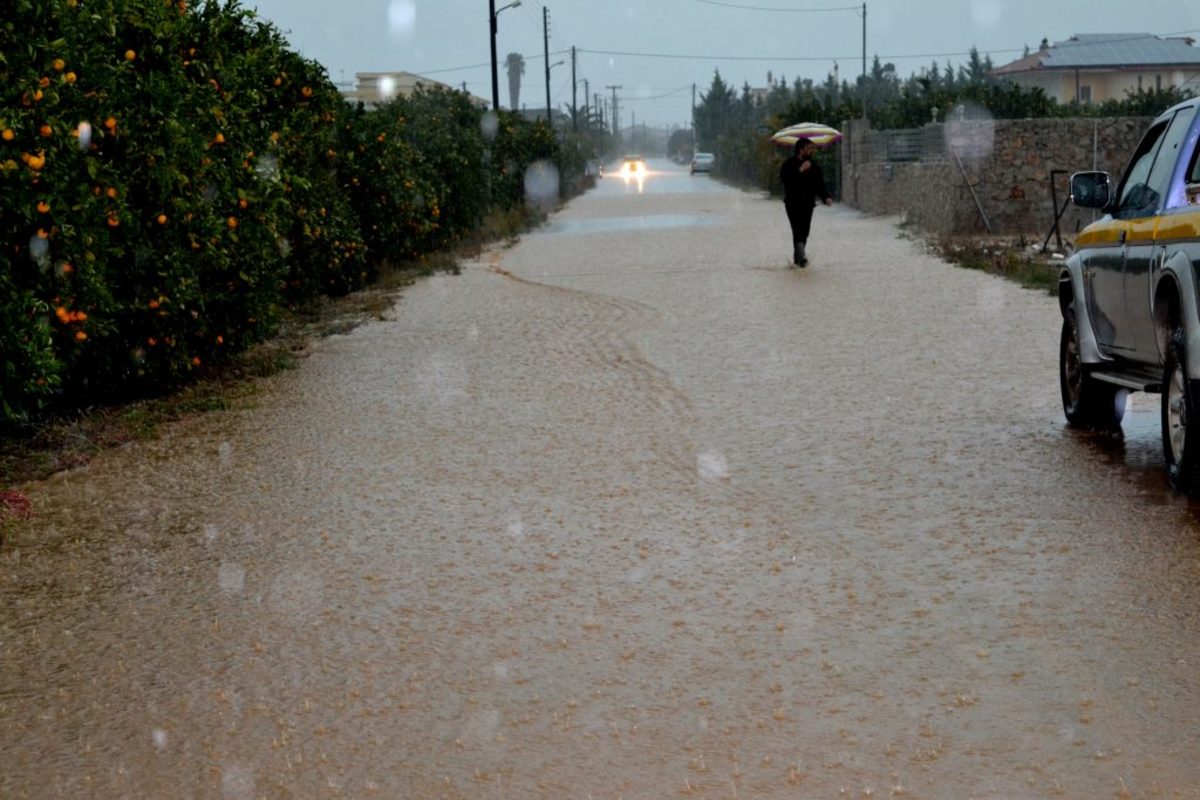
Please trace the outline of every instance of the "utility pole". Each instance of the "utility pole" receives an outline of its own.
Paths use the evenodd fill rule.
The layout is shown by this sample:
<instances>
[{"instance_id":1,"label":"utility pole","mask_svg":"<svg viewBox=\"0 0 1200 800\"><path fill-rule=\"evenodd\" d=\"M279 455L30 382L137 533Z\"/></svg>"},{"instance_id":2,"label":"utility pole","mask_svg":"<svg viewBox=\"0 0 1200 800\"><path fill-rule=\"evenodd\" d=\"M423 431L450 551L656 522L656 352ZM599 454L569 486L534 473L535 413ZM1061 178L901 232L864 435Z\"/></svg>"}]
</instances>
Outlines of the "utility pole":
<instances>
[{"instance_id":1,"label":"utility pole","mask_svg":"<svg viewBox=\"0 0 1200 800\"><path fill-rule=\"evenodd\" d=\"M589 108L590 88L588 79L584 79L585 86L584 101L584 110L585 130L590 131L590 115Z\"/></svg>"},{"instance_id":2,"label":"utility pole","mask_svg":"<svg viewBox=\"0 0 1200 800\"><path fill-rule=\"evenodd\" d=\"M862 8L862 38L863 42L862 53L862 72L865 85L867 70L866 64L867 34L867 6L865 1Z\"/></svg>"},{"instance_id":3,"label":"utility pole","mask_svg":"<svg viewBox=\"0 0 1200 800\"><path fill-rule=\"evenodd\" d=\"M499 97L496 40L497 28L495 0L489 0L489 20L491 60L492 104L492 113L499 114Z\"/></svg>"},{"instance_id":4,"label":"utility pole","mask_svg":"<svg viewBox=\"0 0 1200 800\"><path fill-rule=\"evenodd\" d=\"M550 63L548 57L548 8L543 5L544 41L545 81L546 97L546 108L547 124L552 126L551 111L550 82Z\"/></svg>"},{"instance_id":5,"label":"utility pole","mask_svg":"<svg viewBox=\"0 0 1200 800\"><path fill-rule=\"evenodd\" d=\"M593 97L593 103L597 111L600 121L601 129L605 129L606 125L604 115L604 107L601 102L599 93L596 93Z\"/></svg>"},{"instance_id":6,"label":"utility pole","mask_svg":"<svg viewBox=\"0 0 1200 800\"><path fill-rule=\"evenodd\" d=\"M863 2L862 11L862 81L863 103L863 110L864 118L867 117L867 7L866 2Z\"/></svg>"},{"instance_id":7,"label":"utility pole","mask_svg":"<svg viewBox=\"0 0 1200 800\"><path fill-rule=\"evenodd\" d=\"M572 68L571 72L572 76L572 127L574 132L578 132L577 86L576 69L576 47L572 46L571 51L572 57L571 62Z\"/></svg>"},{"instance_id":8,"label":"utility pole","mask_svg":"<svg viewBox=\"0 0 1200 800\"><path fill-rule=\"evenodd\" d=\"M624 87L621 85L606 85L606 87L612 91L612 121L615 142L620 140L618 106L616 91Z\"/></svg>"},{"instance_id":9,"label":"utility pole","mask_svg":"<svg viewBox=\"0 0 1200 800\"><path fill-rule=\"evenodd\" d=\"M691 136L691 146L693 155L696 153L695 123L696 93L696 84L692 83L692 114L690 122Z\"/></svg>"}]
</instances>

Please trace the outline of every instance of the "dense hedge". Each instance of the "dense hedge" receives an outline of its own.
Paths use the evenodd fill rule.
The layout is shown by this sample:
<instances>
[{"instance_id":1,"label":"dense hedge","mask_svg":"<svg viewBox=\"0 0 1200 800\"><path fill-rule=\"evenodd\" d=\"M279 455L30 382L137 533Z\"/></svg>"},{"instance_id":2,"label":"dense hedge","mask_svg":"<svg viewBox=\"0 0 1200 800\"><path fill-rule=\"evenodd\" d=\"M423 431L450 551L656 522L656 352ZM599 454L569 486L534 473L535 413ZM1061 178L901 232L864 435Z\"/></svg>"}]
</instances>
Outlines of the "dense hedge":
<instances>
[{"instance_id":1,"label":"dense hedge","mask_svg":"<svg viewBox=\"0 0 1200 800\"><path fill-rule=\"evenodd\" d=\"M523 203L522 174L536 158L557 161L565 179L582 172L582 157L547 129L502 113L492 137L465 94L448 91L422 93L370 110L346 105L321 66L292 52L279 32L233 2L189 6L185 0L12 0L0 25L0 430L28 420L47 408L58 410L167 387L271 334L285 308L323 294L339 294L364 286L380 262L413 259L450 243L475 227L489 210Z\"/></svg>"}]
</instances>

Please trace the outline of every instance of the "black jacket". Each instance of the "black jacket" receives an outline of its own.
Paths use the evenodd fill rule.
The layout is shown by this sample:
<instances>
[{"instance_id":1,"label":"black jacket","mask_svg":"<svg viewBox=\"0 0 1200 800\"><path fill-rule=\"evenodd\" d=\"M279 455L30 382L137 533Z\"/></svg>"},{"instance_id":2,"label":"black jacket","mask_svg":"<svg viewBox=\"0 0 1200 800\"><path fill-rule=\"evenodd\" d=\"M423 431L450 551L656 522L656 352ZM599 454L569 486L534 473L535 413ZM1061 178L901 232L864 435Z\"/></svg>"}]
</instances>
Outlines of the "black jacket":
<instances>
[{"instance_id":1,"label":"black jacket","mask_svg":"<svg viewBox=\"0 0 1200 800\"><path fill-rule=\"evenodd\" d=\"M794 155L781 164L780 179L784 188L784 203L813 206L819 198L822 202L830 198L830 194L826 186L821 169L815 160L807 159L811 165L808 170L801 172L802 159Z\"/></svg>"}]
</instances>

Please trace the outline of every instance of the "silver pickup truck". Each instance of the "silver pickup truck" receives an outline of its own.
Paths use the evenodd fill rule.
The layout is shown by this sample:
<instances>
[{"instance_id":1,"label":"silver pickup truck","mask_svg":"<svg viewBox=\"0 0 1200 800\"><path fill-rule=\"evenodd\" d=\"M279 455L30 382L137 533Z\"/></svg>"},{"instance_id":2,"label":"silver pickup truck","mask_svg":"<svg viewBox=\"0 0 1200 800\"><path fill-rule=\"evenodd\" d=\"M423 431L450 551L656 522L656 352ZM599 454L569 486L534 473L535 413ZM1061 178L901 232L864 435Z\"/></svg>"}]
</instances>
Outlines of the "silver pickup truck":
<instances>
[{"instance_id":1,"label":"silver pickup truck","mask_svg":"<svg viewBox=\"0 0 1200 800\"><path fill-rule=\"evenodd\" d=\"M1063 315L1059 371L1064 412L1071 426L1112 430L1120 426L1129 391L1160 392L1164 462L1173 489L1190 494L1200 494L1200 275L1200 97L1174 106L1156 118L1144 136L1115 188L1107 172L1080 172L1071 177L1071 195L1075 205L1102 210L1104 216L1083 230L1077 238L1075 254L1067 261L1059 279L1059 300Z\"/></svg>"}]
</instances>

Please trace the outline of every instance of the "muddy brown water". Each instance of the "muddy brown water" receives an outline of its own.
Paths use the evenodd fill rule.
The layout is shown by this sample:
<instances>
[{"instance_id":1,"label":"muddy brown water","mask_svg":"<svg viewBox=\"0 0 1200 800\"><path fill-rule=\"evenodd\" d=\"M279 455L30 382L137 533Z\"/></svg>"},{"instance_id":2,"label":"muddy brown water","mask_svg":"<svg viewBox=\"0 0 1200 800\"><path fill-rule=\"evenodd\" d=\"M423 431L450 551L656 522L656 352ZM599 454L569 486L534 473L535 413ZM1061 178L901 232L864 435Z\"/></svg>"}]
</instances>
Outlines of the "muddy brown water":
<instances>
[{"instance_id":1,"label":"muddy brown water","mask_svg":"<svg viewBox=\"0 0 1200 800\"><path fill-rule=\"evenodd\" d=\"M519 243L405 290L387 319L320 342L298 370L273 379L255 408L179 423L161 440L106 453L87 467L26 487L37 514L0 549L0 798L405 798L1192 797L1200 795L1200 527L1193 504L1171 494L1162 476L1156 398L1135 396L1121 439L1081 435L1063 427L1056 375L1059 317L1053 298L936 261L885 220L839 208L817 209L808 270L792 270L782 205L654 161L642 187L609 177Z\"/></svg>"}]
</instances>

